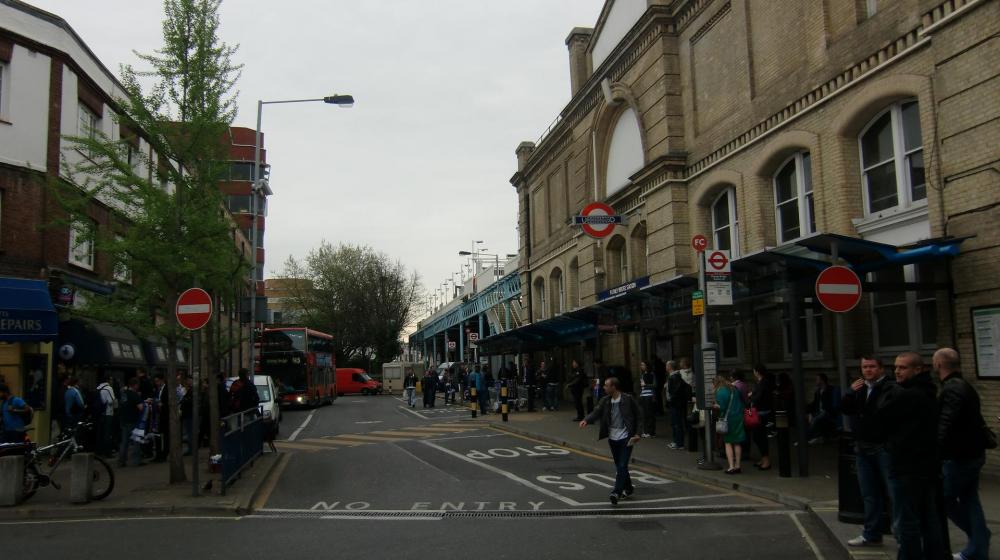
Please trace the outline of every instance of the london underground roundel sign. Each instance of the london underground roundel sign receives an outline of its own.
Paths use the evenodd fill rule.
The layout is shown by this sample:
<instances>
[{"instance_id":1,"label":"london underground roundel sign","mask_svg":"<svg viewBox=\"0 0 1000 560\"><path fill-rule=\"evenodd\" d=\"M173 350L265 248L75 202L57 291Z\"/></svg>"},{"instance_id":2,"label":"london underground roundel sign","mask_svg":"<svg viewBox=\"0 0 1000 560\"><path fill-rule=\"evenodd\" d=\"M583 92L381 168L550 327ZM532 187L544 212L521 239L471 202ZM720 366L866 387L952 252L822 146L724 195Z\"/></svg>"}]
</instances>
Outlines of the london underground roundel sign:
<instances>
[{"instance_id":1,"label":"london underground roundel sign","mask_svg":"<svg viewBox=\"0 0 1000 560\"><path fill-rule=\"evenodd\" d=\"M616 224L622 224L622 216L614 214L614 209L608 205L600 202L593 202L584 207L581 212L574 220L577 225L581 225L584 232L590 236L599 239L604 238L612 234Z\"/></svg>"},{"instance_id":2,"label":"london underground roundel sign","mask_svg":"<svg viewBox=\"0 0 1000 560\"><path fill-rule=\"evenodd\" d=\"M198 330L206 325L212 313L212 300L208 293L199 288L190 288L181 294L177 301L175 310L175 314L179 324L186 329L191 330Z\"/></svg>"},{"instance_id":3,"label":"london underground roundel sign","mask_svg":"<svg viewBox=\"0 0 1000 560\"><path fill-rule=\"evenodd\" d=\"M817 298L824 307L833 312L843 313L851 310L859 303L862 293L861 281L851 269L843 266L831 266L822 271L817 278L815 288Z\"/></svg>"}]
</instances>

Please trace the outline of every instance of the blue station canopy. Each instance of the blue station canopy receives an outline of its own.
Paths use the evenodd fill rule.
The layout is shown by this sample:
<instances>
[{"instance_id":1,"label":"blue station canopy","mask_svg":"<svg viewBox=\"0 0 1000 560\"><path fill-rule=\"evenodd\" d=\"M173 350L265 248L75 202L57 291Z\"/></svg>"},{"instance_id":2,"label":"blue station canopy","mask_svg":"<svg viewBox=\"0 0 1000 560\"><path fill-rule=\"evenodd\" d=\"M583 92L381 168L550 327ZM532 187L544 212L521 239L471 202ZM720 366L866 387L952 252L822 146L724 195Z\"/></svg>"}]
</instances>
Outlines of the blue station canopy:
<instances>
[{"instance_id":1,"label":"blue station canopy","mask_svg":"<svg viewBox=\"0 0 1000 560\"><path fill-rule=\"evenodd\" d=\"M47 282L42 280L32 280L13 278L0 278L0 342L37 342L54 340L58 333L58 317L50 298Z\"/></svg>"}]
</instances>

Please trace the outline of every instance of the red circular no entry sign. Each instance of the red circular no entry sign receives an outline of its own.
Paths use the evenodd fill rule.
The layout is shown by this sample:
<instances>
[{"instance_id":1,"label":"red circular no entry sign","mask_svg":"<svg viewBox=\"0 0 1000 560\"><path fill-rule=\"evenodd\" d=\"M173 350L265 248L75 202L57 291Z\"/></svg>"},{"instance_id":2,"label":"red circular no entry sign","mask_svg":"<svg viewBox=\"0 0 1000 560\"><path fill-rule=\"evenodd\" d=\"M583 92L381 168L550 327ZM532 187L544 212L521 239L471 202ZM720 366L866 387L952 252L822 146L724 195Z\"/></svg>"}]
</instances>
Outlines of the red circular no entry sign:
<instances>
[{"instance_id":1,"label":"red circular no entry sign","mask_svg":"<svg viewBox=\"0 0 1000 560\"><path fill-rule=\"evenodd\" d=\"M857 275L849 268L842 266L831 266L820 273L816 280L815 289L817 298L824 307L831 311L839 313L850 311L860 302L862 291L861 282Z\"/></svg>"},{"instance_id":2,"label":"red circular no entry sign","mask_svg":"<svg viewBox=\"0 0 1000 560\"><path fill-rule=\"evenodd\" d=\"M581 224L583 231L592 237L599 239L606 237L612 234L615 228L616 218L613 208L606 204L599 202L593 202L584 207L580 215L583 221Z\"/></svg>"},{"instance_id":3,"label":"red circular no entry sign","mask_svg":"<svg viewBox=\"0 0 1000 560\"><path fill-rule=\"evenodd\" d=\"M197 330L203 327L208 321L212 313L212 302L211 298L207 292L199 288L190 288L181 294L177 301L175 310L175 314L179 324L186 329L191 330Z\"/></svg>"}]
</instances>

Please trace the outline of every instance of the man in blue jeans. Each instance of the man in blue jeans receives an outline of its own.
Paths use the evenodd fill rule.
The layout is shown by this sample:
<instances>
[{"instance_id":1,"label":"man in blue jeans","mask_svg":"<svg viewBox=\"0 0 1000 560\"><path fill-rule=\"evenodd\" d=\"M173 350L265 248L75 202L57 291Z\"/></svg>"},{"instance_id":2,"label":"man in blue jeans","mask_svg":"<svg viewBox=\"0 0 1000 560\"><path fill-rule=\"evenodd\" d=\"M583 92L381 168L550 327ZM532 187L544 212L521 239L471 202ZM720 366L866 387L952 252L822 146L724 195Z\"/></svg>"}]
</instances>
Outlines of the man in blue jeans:
<instances>
[{"instance_id":1,"label":"man in blue jeans","mask_svg":"<svg viewBox=\"0 0 1000 560\"><path fill-rule=\"evenodd\" d=\"M887 451L885 430L877 418L877 407L879 400L893 381L885 376L881 360L872 356L863 356L860 361L862 377L851 384L851 391L842 399L841 410L844 414L854 417L854 429L857 475L864 506L864 527L861 535L848 541L848 546L882 546L881 516L885 508L885 497L889 483L889 456Z\"/></svg>"},{"instance_id":2,"label":"man in blue jeans","mask_svg":"<svg viewBox=\"0 0 1000 560\"><path fill-rule=\"evenodd\" d=\"M600 419L599 439L607 438L616 470L615 485L609 497L611 504L617 504L620 499L629 498L635 491L628 468L634 444L640 439L638 432L642 417L638 404L634 398L620 391L619 380L612 376L603 383L606 394L591 413L578 425L583 429L590 423Z\"/></svg>"},{"instance_id":3,"label":"man in blue jeans","mask_svg":"<svg viewBox=\"0 0 1000 560\"><path fill-rule=\"evenodd\" d=\"M985 462L985 441L983 437L983 421L979 395L973 387L961 377L959 353L952 348L941 348L933 356L933 368L942 383L938 399L939 413L937 440L942 461L943 491L947 517L968 536L967 546L953 556L957 560L987 560L991 533L988 528L978 492L980 472Z\"/></svg>"}]
</instances>

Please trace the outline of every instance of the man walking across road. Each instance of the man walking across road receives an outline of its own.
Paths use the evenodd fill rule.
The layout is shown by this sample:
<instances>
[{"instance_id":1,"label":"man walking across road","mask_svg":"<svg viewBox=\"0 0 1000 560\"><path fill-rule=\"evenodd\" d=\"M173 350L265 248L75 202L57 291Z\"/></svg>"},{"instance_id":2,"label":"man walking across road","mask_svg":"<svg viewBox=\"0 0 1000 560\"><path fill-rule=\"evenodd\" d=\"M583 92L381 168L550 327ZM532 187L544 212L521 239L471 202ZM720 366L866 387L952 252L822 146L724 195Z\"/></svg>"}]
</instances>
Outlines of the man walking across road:
<instances>
[{"instance_id":1,"label":"man walking across road","mask_svg":"<svg viewBox=\"0 0 1000 560\"><path fill-rule=\"evenodd\" d=\"M896 382L878 403L878 417L886 429L887 447L890 458L889 486L893 503L893 529L899 547L898 560L937 560L948 554L947 537L943 530L945 526L939 512L940 505L938 500L940 467L938 457L937 435L938 425L937 389L928 372L923 371L923 362L919 353L905 352L896 357L894 366Z\"/></svg>"},{"instance_id":2,"label":"man walking across road","mask_svg":"<svg viewBox=\"0 0 1000 560\"><path fill-rule=\"evenodd\" d=\"M633 397L620 391L619 379L610 376L604 384L605 395L591 413L579 423L580 429L597 420L600 420L599 439L607 438L616 470L615 485L609 497L611 504L617 504L619 500L630 497L634 491L628 468L634 444L639 440L638 429L641 422L641 413L637 402Z\"/></svg>"},{"instance_id":3,"label":"man walking across road","mask_svg":"<svg viewBox=\"0 0 1000 560\"><path fill-rule=\"evenodd\" d=\"M889 463L890 459L886 447L885 427L877 419L877 409L879 400L893 382L884 373L881 360L875 357L863 356L860 361L862 377L852 383L850 392L842 400L841 409L844 414L854 416L854 429L857 475L864 506L864 523L862 535L847 541L849 546L882 546L882 535L880 519L885 506L884 497L888 491Z\"/></svg>"},{"instance_id":4,"label":"man walking across road","mask_svg":"<svg viewBox=\"0 0 1000 560\"><path fill-rule=\"evenodd\" d=\"M407 403L409 407L414 408L416 400L416 392L417 378L413 370L408 368L406 376L404 379L404 391Z\"/></svg>"},{"instance_id":5,"label":"man walking across road","mask_svg":"<svg viewBox=\"0 0 1000 560\"><path fill-rule=\"evenodd\" d=\"M961 375L959 353L952 348L941 348L933 354L933 368L942 383L939 399L939 415L937 441L941 453L943 481L943 491L947 517L968 536L968 543L961 552L954 554L955 560L987 560L991 533L988 528L979 495L979 476L985 462L984 420L981 413L980 398L975 389Z\"/></svg>"}]
</instances>

